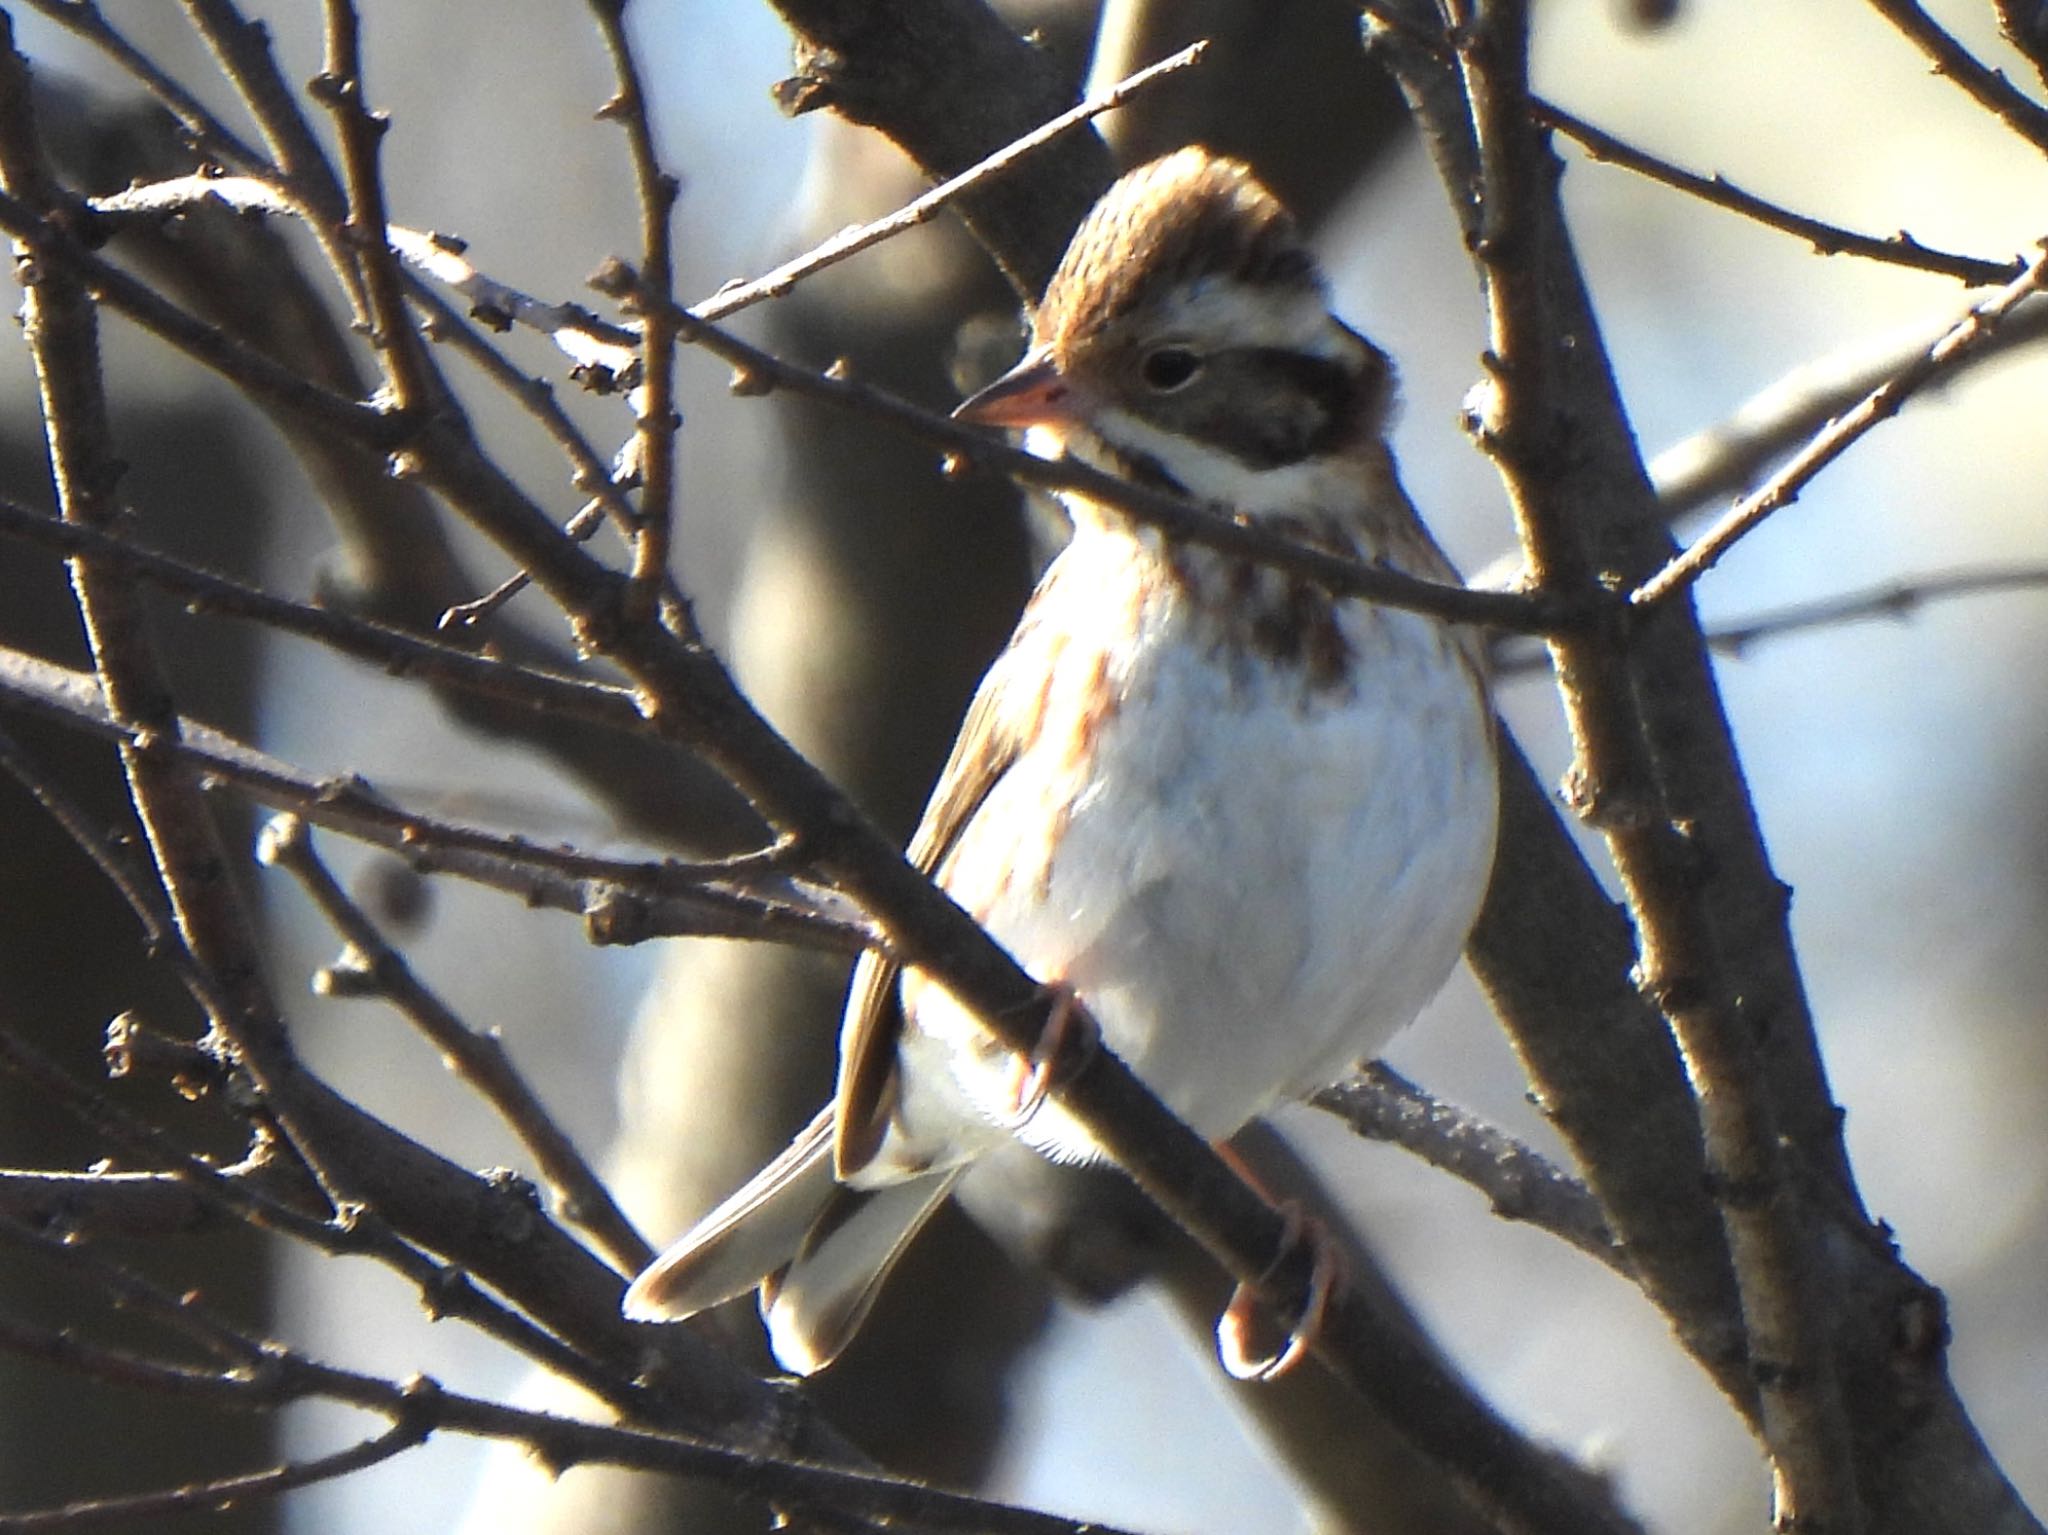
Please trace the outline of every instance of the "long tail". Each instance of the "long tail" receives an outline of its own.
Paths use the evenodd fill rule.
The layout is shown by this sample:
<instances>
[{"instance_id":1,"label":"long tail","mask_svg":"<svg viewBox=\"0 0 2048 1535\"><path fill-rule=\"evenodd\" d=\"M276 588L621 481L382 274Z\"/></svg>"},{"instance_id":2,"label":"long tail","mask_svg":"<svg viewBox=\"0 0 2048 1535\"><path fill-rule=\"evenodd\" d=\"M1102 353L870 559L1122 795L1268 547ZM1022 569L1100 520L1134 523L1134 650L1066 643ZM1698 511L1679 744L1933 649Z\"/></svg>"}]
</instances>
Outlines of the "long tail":
<instances>
[{"instance_id":1,"label":"long tail","mask_svg":"<svg viewBox=\"0 0 2048 1535\"><path fill-rule=\"evenodd\" d=\"M759 1286L771 1347L779 1363L794 1374L809 1375L832 1362L864 1320L888 1272L952 1186L956 1173L933 1174L871 1190L851 1189L833 1180L831 1110L816 1116L784 1152L659 1256L628 1288L622 1305L626 1316L643 1321L680 1320Z\"/></svg>"}]
</instances>

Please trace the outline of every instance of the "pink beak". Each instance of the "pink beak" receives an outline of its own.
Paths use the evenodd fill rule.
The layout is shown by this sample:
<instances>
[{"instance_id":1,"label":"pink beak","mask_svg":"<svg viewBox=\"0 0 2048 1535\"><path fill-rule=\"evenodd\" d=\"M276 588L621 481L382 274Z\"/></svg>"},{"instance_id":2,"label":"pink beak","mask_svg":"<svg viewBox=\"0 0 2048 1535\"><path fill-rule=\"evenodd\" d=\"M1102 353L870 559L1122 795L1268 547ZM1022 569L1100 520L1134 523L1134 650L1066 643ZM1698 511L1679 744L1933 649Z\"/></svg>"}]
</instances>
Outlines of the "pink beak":
<instances>
[{"instance_id":1,"label":"pink beak","mask_svg":"<svg viewBox=\"0 0 2048 1535\"><path fill-rule=\"evenodd\" d=\"M1078 417L1078 408L1072 387L1060 372L1052 355L1047 349L1033 347L1015 367L961 403L952 413L955 419L982 426L1018 428L1069 423Z\"/></svg>"}]
</instances>

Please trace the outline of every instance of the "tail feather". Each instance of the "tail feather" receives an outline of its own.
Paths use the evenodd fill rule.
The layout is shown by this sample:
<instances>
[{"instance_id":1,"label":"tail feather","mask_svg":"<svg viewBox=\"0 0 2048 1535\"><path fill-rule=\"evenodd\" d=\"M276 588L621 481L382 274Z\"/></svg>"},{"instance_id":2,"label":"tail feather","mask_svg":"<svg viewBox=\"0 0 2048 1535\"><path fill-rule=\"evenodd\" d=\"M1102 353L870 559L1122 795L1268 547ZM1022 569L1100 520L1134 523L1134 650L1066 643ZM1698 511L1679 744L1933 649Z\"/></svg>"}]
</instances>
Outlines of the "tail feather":
<instances>
[{"instance_id":1,"label":"tail feather","mask_svg":"<svg viewBox=\"0 0 2048 1535\"><path fill-rule=\"evenodd\" d=\"M831 1202L835 1187L831 1156L833 1122L830 1108L817 1115L784 1151L662 1253L627 1289L621 1308L628 1317L642 1321L680 1320L751 1290L792 1261L812 1227Z\"/></svg>"},{"instance_id":2,"label":"tail feather","mask_svg":"<svg viewBox=\"0 0 2048 1535\"><path fill-rule=\"evenodd\" d=\"M784 1369L807 1376L827 1366L849 1342L867 1316L888 1273L954 1185L958 1172L943 1172L869 1190L836 1186L787 1271L762 1289L762 1308L772 1351Z\"/></svg>"},{"instance_id":3,"label":"tail feather","mask_svg":"<svg viewBox=\"0 0 2048 1535\"><path fill-rule=\"evenodd\" d=\"M787 1149L662 1253L627 1289L621 1306L627 1317L650 1322L681 1320L759 1287L773 1354L785 1369L803 1376L821 1370L844 1348L867 1315L888 1272L954 1184L957 1172L934 1173L873 1189L848 1188L834 1180L832 1111L828 1108L807 1125Z\"/></svg>"}]
</instances>

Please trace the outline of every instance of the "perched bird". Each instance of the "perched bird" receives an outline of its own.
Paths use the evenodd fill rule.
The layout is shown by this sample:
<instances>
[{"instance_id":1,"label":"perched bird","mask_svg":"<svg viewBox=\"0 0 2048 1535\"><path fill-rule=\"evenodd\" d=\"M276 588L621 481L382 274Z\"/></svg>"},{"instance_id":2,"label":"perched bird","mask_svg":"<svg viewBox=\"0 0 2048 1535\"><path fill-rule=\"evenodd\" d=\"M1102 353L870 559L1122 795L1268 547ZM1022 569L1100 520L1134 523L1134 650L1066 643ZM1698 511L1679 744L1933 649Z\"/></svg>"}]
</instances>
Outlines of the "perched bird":
<instances>
[{"instance_id":1,"label":"perched bird","mask_svg":"<svg viewBox=\"0 0 2048 1535\"><path fill-rule=\"evenodd\" d=\"M909 853L1034 975L1078 1002L1108 1046L1197 1132L1220 1141L1281 1099L1322 1087L1383 1046L1437 991L1458 958L1489 878L1497 819L1493 729L1475 640L1429 617L1335 597L1304 579L1209 549L1173 543L1083 496L1066 496L1073 537L1051 565L973 702ZM1321 275L1288 214L1243 165L1190 147L1126 174L1082 222L1042 298L1025 359L956 412L968 422L1029 429L1029 446L1208 503L1317 547L1435 579L1456 580L1399 486L1385 435L1394 391L1388 358L1330 314ZM1100 1155L1085 1129L1025 1081L1029 1071L936 982L870 954L856 967L842 1031L837 1097L780 1157L666 1251L626 1292L626 1313L646 1321L682 1317L760 1284L772 1349L785 1368L804 1375L828 1364L853 1335L896 1257L976 1156L1014 1134L1058 1160Z\"/></svg>"}]
</instances>

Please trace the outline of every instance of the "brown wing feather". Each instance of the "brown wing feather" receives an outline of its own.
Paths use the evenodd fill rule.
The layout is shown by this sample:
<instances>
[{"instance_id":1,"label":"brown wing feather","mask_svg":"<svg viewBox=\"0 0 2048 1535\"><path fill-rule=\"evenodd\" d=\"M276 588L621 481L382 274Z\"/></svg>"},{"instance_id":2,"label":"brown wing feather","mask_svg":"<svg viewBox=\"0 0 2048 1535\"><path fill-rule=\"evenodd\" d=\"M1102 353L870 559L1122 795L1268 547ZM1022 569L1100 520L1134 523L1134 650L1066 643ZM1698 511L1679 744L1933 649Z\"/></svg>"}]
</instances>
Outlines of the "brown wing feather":
<instances>
[{"instance_id":1,"label":"brown wing feather","mask_svg":"<svg viewBox=\"0 0 2048 1535\"><path fill-rule=\"evenodd\" d=\"M896 1098L897 1050L904 1022L898 979L900 966L871 951L862 957L855 970L841 1035L835 1110L834 1158L837 1175L843 1179L867 1166L883 1143ZM971 705L958 738L906 856L924 873L938 875L969 821L1017 757L1024 743L994 705L998 691L991 673Z\"/></svg>"}]
</instances>

